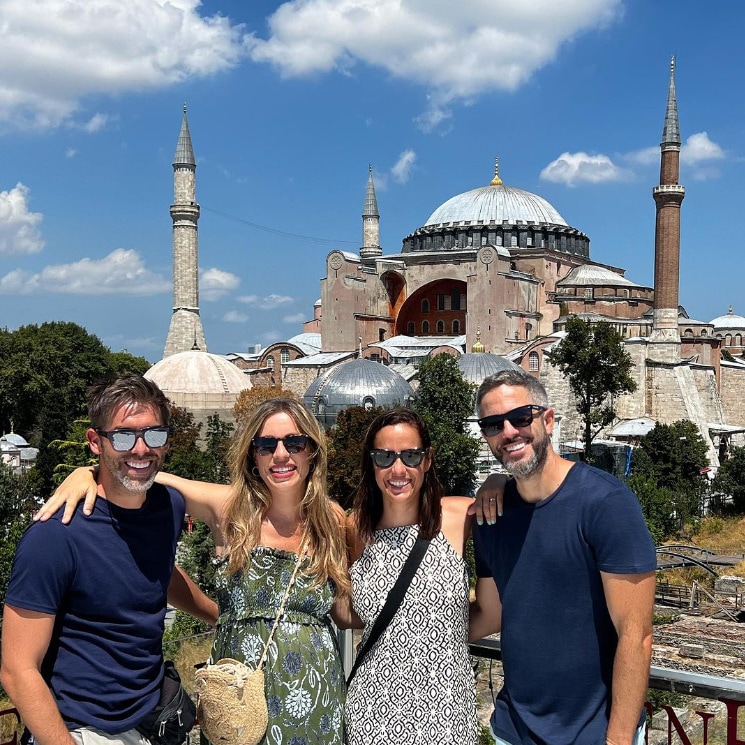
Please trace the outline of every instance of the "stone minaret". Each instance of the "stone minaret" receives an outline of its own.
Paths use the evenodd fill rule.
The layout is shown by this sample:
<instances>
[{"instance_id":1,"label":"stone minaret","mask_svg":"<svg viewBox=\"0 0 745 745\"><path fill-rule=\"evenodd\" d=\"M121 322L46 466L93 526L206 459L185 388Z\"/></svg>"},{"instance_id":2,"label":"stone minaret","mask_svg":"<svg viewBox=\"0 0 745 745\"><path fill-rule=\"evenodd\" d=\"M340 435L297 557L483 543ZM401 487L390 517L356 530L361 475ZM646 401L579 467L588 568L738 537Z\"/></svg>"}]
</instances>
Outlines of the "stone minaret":
<instances>
[{"instance_id":1,"label":"stone minaret","mask_svg":"<svg viewBox=\"0 0 745 745\"><path fill-rule=\"evenodd\" d=\"M195 178L196 164L187 119L186 106L184 106L182 123L173 164L174 174L174 203L169 207L173 225L173 276L174 292L173 311L163 357L185 351L194 350L207 351L206 343L199 310L198 273L198 223L200 208L196 201L196 182Z\"/></svg>"},{"instance_id":2,"label":"stone minaret","mask_svg":"<svg viewBox=\"0 0 745 745\"><path fill-rule=\"evenodd\" d=\"M369 173L366 192L366 196L362 215L363 221L363 244L360 250L360 257L363 259L370 259L382 255L382 250L380 246L380 218L374 184L372 166L369 166Z\"/></svg>"},{"instance_id":3,"label":"stone minaret","mask_svg":"<svg viewBox=\"0 0 745 745\"><path fill-rule=\"evenodd\" d=\"M674 364L680 362L680 338L678 324L680 240L680 209L685 193L684 187L679 184L679 164L681 144L674 77L675 61L674 56L671 61L669 87L665 120L661 143L660 184L652 189L656 207L654 292L653 329L649 341L647 356L650 360Z\"/></svg>"}]
</instances>

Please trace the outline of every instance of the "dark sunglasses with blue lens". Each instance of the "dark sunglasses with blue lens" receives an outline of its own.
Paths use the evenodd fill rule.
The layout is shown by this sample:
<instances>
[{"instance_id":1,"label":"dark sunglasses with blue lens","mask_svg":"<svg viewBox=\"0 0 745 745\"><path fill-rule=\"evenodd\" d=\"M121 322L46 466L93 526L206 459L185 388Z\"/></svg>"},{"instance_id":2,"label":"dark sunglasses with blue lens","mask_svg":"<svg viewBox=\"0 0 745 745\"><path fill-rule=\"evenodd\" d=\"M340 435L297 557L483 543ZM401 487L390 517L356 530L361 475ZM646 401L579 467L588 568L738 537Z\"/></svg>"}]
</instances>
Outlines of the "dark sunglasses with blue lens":
<instances>
[{"instance_id":1,"label":"dark sunglasses with blue lens","mask_svg":"<svg viewBox=\"0 0 745 745\"><path fill-rule=\"evenodd\" d=\"M282 442L285 450L290 454L296 454L302 451L306 448L309 437L306 435L292 435L281 438L266 436L257 436L252 439L253 446L256 453L263 456L273 454L278 446L279 442Z\"/></svg>"},{"instance_id":2,"label":"dark sunglasses with blue lens","mask_svg":"<svg viewBox=\"0 0 745 745\"><path fill-rule=\"evenodd\" d=\"M538 405L528 404L514 409L503 414L493 415L479 419L478 423L484 436L489 437L497 435L503 431L505 421L509 421L513 428L524 428L531 425L535 415L546 411L546 407Z\"/></svg>"},{"instance_id":3,"label":"dark sunglasses with blue lens","mask_svg":"<svg viewBox=\"0 0 745 745\"><path fill-rule=\"evenodd\" d=\"M152 426L147 428L137 429L131 429L121 428L107 431L102 429L96 429L96 432L109 440L114 450L121 452L129 451L133 449L138 439L142 438L148 448L159 448L165 446L168 440L169 434L169 428L166 426Z\"/></svg>"},{"instance_id":4,"label":"dark sunglasses with blue lens","mask_svg":"<svg viewBox=\"0 0 745 745\"><path fill-rule=\"evenodd\" d=\"M427 451L421 448L415 449L407 449L400 451L395 451L383 449L371 449L370 454L374 465L380 468L387 468L392 466L399 457L405 466L413 468L420 465Z\"/></svg>"}]
</instances>

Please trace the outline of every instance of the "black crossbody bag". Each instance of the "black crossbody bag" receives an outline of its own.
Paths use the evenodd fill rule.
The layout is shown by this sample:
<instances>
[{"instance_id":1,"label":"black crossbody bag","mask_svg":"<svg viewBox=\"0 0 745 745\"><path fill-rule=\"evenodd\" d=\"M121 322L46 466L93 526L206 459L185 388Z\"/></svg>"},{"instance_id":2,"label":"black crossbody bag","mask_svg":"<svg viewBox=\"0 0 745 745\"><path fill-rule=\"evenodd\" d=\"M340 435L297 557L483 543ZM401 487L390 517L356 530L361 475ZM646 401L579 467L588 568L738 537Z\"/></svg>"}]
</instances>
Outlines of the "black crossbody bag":
<instances>
[{"instance_id":1,"label":"black crossbody bag","mask_svg":"<svg viewBox=\"0 0 745 745\"><path fill-rule=\"evenodd\" d=\"M136 728L139 732L149 739L152 745L181 745L187 741L189 731L194 727L196 719L196 706L186 692L181 683L180 677L172 661L167 659L164 663L164 674L161 686L159 703L140 723Z\"/></svg>"},{"instance_id":2,"label":"black crossbody bag","mask_svg":"<svg viewBox=\"0 0 745 745\"><path fill-rule=\"evenodd\" d=\"M353 667L347 680L348 686L356 673L362 661L376 643L382 633L388 625L398 609L431 541L422 537L418 537L405 562L397 579L387 597L384 605L374 622L365 644L360 646Z\"/></svg>"}]
</instances>

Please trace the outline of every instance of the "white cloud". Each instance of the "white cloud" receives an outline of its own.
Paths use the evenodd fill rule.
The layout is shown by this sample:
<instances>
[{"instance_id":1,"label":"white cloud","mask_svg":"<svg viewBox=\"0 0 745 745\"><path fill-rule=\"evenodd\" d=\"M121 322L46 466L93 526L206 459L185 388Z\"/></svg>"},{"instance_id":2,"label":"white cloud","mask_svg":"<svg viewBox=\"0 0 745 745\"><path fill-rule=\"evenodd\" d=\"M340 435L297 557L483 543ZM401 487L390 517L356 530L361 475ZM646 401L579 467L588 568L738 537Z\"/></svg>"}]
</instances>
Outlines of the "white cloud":
<instances>
[{"instance_id":1,"label":"white cloud","mask_svg":"<svg viewBox=\"0 0 745 745\"><path fill-rule=\"evenodd\" d=\"M223 322L234 323L243 323L249 320L249 316L234 310L225 313L223 317Z\"/></svg>"},{"instance_id":2,"label":"white cloud","mask_svg":"<svg viewBox=\"0 0 745 745\"><path fill-rule=\"evenodd\" d=\"M214 301L221 298L238 287L240 283L240 279L235 274L212 267L204 270L200 270L199 288L200 290L200 298L209 301Z\"/></svg>"},{"instance_id":3,"label":"white cloud","mask_svg":"<svg viewBox=\"0 0 745 745\"><path fill-rule=\"evenodd\" d=\"M263 310L270 310L285 305L290 304L295 301L292 297L273 294L263 297L251 295L237 297L237 301Z\"/></svg>"},{"instance_id":4,"label":"white cloud","mask_svg":"<svg viewBox=\"0 0 745 745\"><path fill-rule=\"evenodd\" d=\"M408 149L401 153L395 165L391 168L391 174L394 180L401 184L406 183L409 179L412 170L416 161L416 154L412 149Z\"/></svg>"},{"instance_id":5,"label":"white cloud","mask_svg":"<svg viewBox=\"0 0 745 745\"><path fill-rule=\"evenodd\" d=\"M75 157L78 151L74 148L67 148L65 152L65 156L67 159L71 159Z\"/></svg>"},{"instance_id":6,"label":"white cloud","mask_svg":"<svg viewBox=\"0 0 745 745\"><path fill-rule=\"evenodd\" d=\"M259 337L260 341L266 346L268 346L273 343L280 340L280 339L284 338L279 332L275 330L271 330L261 334Z\"/></svg>"},{"instance_id":7,"label":"white cloud","mask_svg":"<svg viewBox=\"0 0 745 745\"><path fill-rule=\"evenodd\" d=\"M282 320L284 323L291 324L295 324L300 323L306 320L305 314L301 312L298 313L284 316Z\"/></svg>"},{"instance_id":8,"label":"white cloud","mask_svg":"<svg viewBox=\"0 0 745 745\"><path fill-rule=\"evenodd\" d=\"M624 156L624 159L630 162L642 165L659 165L660 161L660 146L651 146L639 150L630 152Z\"/></svg>"},{"instance_id":9,"label":"white cloud","mask_svg":"<svg viewBox=\"0 0 745 745\"><path fill-rule=\"evenodd\" d=\"M425 86L430 93L427 111L418 120L422 128L437 128L450 116L449 105L457 100L466 101L487 91L498 90L512 91L526 82L534 72L552 60L562 45L580 33L609 24L622 10L622 0L568 0L560 4L552 0L471 0L454 4L451 0L291 0L282 4L269 19L270 36L266 39L251 37L251 55L254 61L273 64L285 79L333 71L349 74L357 62L382 68L395 77Z\"/></svg>"},{"instance_id":10,"label":"white cloud","mask_svg":"<svg viewBox=\"0 0 745 745\"><path fill-rule=\"evenodd\" d=\"M44 243L39 226L43 218L42 214L29 211L29 198L30 190L23 184L19 182L14 188L7 191L0 192L0 255L7 254L28 254L40 252L44 247Z\"/></svg>"},{"instance_id":11,"label":"white cloud","mask_svg":"<svg viewBox=\"0 0 745 745\"><path fill-rule=\"evenodd\" d=\"M722 148L717 144L710 140L706 131L691 135L681 147L681 162L687 165L700 163L700 162L724 159L725 154Z\"/></svg>"},{"instance_id":12,"label":"white cloud","mask_svg":"<svg viewBox=\"0 0 745 745\"><path fill-rule=\"evenodd\" d=\"M116 249L103 259L97 260L86 258L73 263L47 266L41 272L33 274L17 269L0 278L0 294L11 295L25 295L43 293L54 293L80 295L149 295L170 292L172 288L171 282L145 268L138 253L130 249Z\"/></svg>"},{"instance_id":13,"label":"white cloud","mask_svg":"<svg viewBox=\"0 0 745 745\"><path fill-rule=\"evenodd\" d=\"M541 171L540 178L544 180L573 186L579 183L600 183L623 180L629 176L628 172L614 164L608 156L602 154L592 155L582 152L573 153L565 152L549 164Z\"/></svg>"},{"instance_id":14,"label":"white cloud","mask_svg":"<svg viewBox=\"0 0 745 745\"><path fill-rule=\"evenodd\" d=\"M200 0L141 0L126 2L118 0L0 0L0 122L7 128L47 128L71 123L93 132L107 124L106 114L82 115L81 101L92 94L112 95L124 92L156 89L196 77L202 77L233 67L248 53L247 39L243 25L233 25L224 15L203 16L199 14Z\"/></svg>"}]
</instances>

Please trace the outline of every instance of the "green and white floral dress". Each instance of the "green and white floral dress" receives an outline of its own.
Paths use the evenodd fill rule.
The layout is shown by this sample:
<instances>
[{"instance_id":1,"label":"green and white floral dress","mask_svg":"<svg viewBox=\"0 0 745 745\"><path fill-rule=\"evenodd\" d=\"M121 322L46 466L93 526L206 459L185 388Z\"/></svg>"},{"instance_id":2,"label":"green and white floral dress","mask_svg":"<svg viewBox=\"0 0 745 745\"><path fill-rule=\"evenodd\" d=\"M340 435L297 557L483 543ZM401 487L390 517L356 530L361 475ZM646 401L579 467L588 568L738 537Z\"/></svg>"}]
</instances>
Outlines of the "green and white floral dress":
<instances>
[{"instance_id":1,"label":"green and white floral dress","mask_svg":"<svg viewBox=\"0 0 745 745\"><path fill-rule=\"evenodd\" d=\"M336 594L333 583L312 587L312 580L300 569L290 591L283 616L270 646L265 670L269 725L261 745L343 745L342 717L345 692L345 681L340 657L329 615ZM296 553L260 546L253 549L248 570L230 575L218 571L218 602L221 610L210 662L227 657L255 665L259 660L297 560Z\"/></svg>"}]
</instances>

